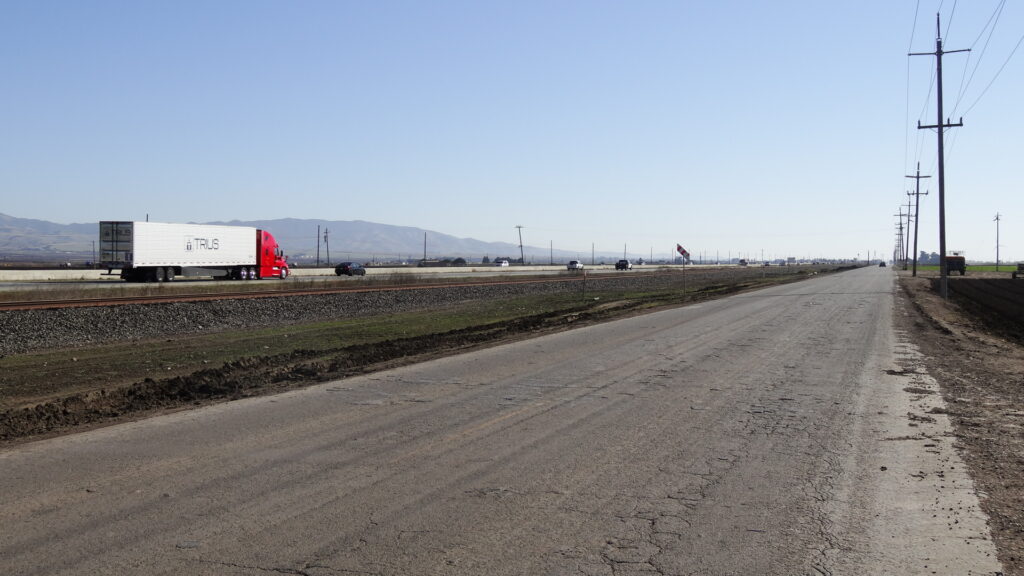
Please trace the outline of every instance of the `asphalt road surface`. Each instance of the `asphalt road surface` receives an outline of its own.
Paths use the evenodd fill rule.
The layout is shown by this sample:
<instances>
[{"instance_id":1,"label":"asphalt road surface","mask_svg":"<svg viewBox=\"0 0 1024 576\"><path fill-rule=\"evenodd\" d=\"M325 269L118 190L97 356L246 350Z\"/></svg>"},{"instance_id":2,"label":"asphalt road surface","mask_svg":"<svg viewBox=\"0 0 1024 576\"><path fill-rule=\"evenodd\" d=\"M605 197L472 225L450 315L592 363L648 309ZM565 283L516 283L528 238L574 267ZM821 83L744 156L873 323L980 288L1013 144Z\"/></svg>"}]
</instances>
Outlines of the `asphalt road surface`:
<instances>
[{"instance_id":1,"label":"asphalt road surface","mask_svg":"<svg viewBox=\"0 0 1024 576\"><path fill-rule=\"evenodd\" d=\"M954 450L941 406L914 348L892 329L894 277L887 269L867 268L701 304L608 323L275 396L229 403L15 447L0 454L0 571L6 574L248 574L515 575L744 574L990 574L1000 570L970 480Z\"/></svg>"}]
</instances>

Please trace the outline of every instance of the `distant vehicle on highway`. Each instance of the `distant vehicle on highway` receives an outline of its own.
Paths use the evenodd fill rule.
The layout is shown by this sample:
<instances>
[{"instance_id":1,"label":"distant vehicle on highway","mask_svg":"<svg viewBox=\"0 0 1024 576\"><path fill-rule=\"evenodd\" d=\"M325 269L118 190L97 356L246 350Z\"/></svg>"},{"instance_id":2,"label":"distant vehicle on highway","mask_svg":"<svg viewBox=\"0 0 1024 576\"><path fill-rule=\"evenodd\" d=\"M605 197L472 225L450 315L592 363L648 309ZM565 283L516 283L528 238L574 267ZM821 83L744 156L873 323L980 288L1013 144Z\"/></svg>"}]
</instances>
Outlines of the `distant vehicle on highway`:
<instances>
[{"instance_id":1,"label":"distant vehicle on highway","mask_svg":"<svg viewBox=\"0 0 1024 576\"><path fill-rule=\"evenodd\" d=\"M580 261L576 260L571 260L567 265L567 270L584 270L584 265Z\"/></svg>"},{"instance_id":2,"label":"distant vehicle on highway","mask_svg":"<svg viewBox=\"0 0 1024 576\"><path fill-rule=\"evenodd\" d=\"M883 261L882 260L879 264L879 267L886 267L886 263Z\"/></svg>"},{"instance_id":3,"label":"distant vehicle on highway","mask_svg":"<svg viewBox=\"0 0 1024 576\"><path fill-rule=\"evenodd\" d=\"M352 262L342 262L336 266L335 271L336 275L341 276L341 275L356 276L364 276L366 272L365 268L358 263Z\"/></svg>"},{"instance_id":4,"label":"distant vehicle on highway","mask_svg":"<svg viewBox=\"0 0 1024 576\"><path fill-rule=\"evenodd\" d=\"M498 259L500 260L496 260L494 265L498 267L506 267L510 266L510 264L508 260L504 259Z\"/></svg>"},{"instance_id":5,"label":"distant vehicle on highway","mask_svg":"<svg viewBox=\"0 0 1024 576\"><path fill-rule=\"evenodd\" d=\"M626 259L622 259L617 262L615 266L615 270L632 270L632 263Z\"/></svg>"}]
</instances>

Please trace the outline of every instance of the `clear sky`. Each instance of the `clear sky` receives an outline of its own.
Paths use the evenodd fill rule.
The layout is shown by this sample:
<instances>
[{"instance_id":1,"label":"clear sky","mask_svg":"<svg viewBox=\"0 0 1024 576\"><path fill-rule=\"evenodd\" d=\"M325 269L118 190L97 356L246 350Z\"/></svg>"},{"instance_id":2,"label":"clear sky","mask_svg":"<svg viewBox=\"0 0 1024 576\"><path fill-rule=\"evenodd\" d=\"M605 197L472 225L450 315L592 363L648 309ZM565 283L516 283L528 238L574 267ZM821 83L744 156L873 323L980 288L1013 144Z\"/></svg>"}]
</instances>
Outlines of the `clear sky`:
<instances>
[{"instance_id":1,"label":"clear sky","mask_svg":"<svg viewBox=\"0 0 1024 576\"><path fill-rule=\"evenodd\" d=\"M934 57L909 57L908 52L935 52L935 14L941 12L945 50L973 48L971 53L944 56L945 113L965 126L948 131L946 163L948 246L976 259L995 259L995 213L1001 213L1002 260L1024 259L1024 204L1019 167L1024 129L1024 48L1013 54L1024 33L1024 3L996 0L718 1L256 1L103 1L9 0L0 5L0 213L67 223L106 219L184 221L322 218L413 226L480 240L518 242L517 224L527 245L588 252L628 250L631 256L665 255L678 243L709 256L851 257L893 253L899 205L906 202L916 161L931 179L922 181L920 249L938 252L936 134L915 125L935 123Z\"/></svg>"}]
</instances>

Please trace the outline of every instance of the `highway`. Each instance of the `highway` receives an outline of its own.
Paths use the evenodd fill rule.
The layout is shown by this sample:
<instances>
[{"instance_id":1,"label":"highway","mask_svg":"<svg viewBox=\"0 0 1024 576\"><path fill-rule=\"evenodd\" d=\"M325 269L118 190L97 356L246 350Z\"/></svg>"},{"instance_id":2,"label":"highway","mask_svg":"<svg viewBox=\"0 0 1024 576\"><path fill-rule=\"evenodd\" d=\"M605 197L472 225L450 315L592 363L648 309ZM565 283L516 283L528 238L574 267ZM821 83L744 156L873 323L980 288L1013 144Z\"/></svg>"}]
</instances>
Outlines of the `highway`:
<instances>
[{"instance_id":1,"label":"highway","mask_svg":"<svg viewBox=\"0 0 1024 576\"><path fill-rule=\"evenodd\" d=\"M211 406L0 450L0 568L8 574L252 574L507 575L750 574L994 574L1000 570L970 478L953 447L949 423L914 346L893 328L895 278L890 270L871 267L611 322L282 394Z\"/></svg>"}]
</instances>

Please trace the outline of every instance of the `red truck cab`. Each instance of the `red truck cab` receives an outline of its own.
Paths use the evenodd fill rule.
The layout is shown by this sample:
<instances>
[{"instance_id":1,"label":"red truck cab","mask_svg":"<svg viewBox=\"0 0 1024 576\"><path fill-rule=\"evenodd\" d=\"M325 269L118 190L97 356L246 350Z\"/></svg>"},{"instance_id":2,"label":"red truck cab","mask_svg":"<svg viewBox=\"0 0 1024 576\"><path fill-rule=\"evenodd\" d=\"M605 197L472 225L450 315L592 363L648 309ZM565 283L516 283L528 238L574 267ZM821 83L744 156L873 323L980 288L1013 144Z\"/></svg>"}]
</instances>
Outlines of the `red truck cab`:
<instances>
[{"instance_id":1,"label":"red truck cab","mask_svg":"<svg viewBox=\"0 0 1024 576\"><path fill-rule=\"evenodd\" d=\"M273 235L265 230L257 230L257 243L258 277L263 278L277 277L283 279L287 278L289 270L285 255Z\"/></svg>"}]
</instances>

